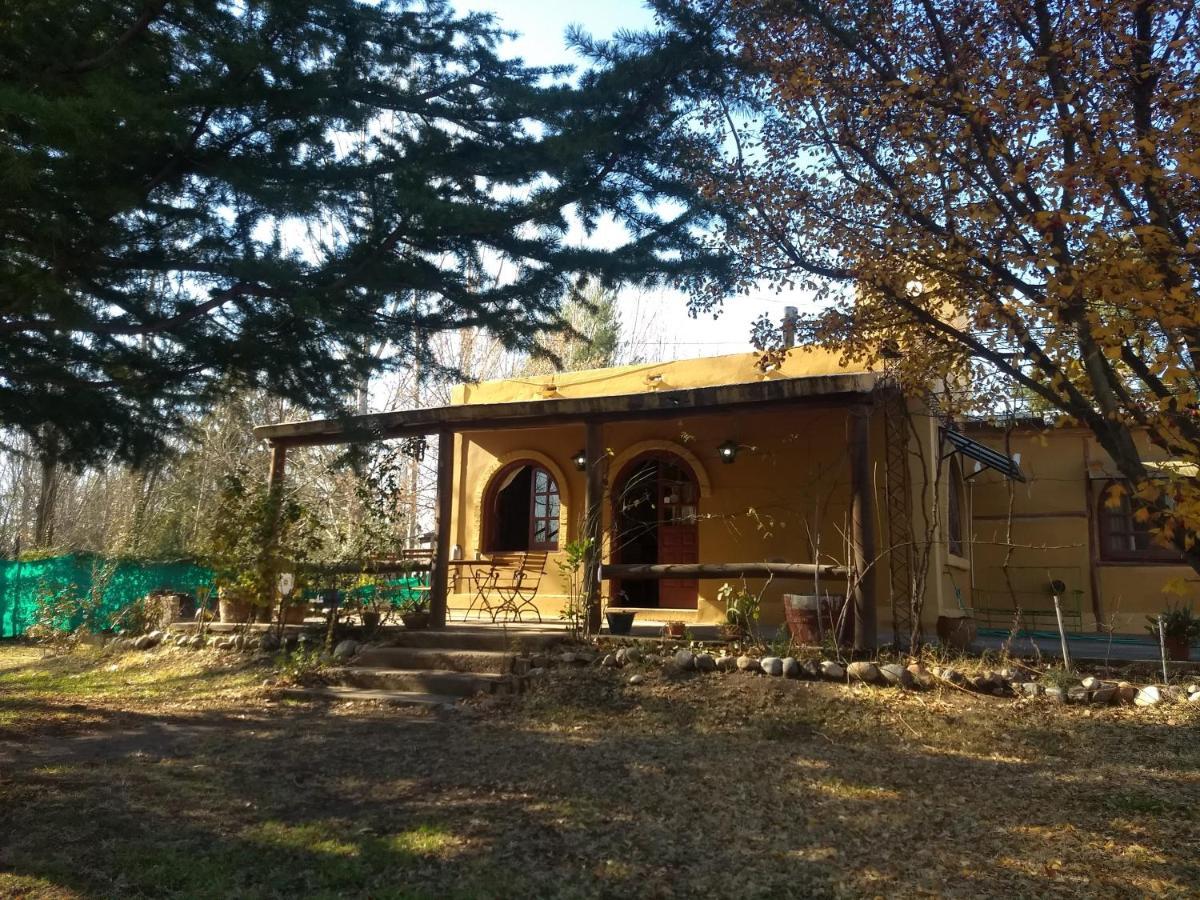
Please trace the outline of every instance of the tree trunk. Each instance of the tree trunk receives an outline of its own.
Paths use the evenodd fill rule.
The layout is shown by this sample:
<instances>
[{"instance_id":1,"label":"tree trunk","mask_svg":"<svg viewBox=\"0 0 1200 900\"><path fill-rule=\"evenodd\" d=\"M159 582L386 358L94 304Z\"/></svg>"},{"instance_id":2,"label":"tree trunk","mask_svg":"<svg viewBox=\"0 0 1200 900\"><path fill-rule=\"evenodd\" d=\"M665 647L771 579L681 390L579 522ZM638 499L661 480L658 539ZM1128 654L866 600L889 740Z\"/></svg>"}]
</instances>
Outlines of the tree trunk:
<instances>
[{"instance_id":1,"label":"tree trunk","mask_svg":"<svg viewBox=\"0 0 1200 900\"><path fill-rule=\"evenodd\" d=\"M45 549L52 545L54 537L54 517L58 491L59 479L58 464L52 456L42 456L41 461L41 477L35 518L34 545L36 549Z\"/></svg>"}]
</instances>

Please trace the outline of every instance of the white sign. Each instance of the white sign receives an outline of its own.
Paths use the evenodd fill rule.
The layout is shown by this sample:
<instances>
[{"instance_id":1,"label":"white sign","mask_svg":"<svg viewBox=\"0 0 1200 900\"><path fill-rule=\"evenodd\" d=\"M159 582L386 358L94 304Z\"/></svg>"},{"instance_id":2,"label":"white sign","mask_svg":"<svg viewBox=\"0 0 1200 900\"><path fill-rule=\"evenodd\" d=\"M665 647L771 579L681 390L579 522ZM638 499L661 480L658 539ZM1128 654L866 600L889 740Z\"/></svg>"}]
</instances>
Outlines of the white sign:
<instances>
[{"instance_id":1,"label":"white sign","mask_svg":"<svg viewBox=\"0 0 1200 900\"><path fill-rule=\"evenodd\" d=\"M279 575L278 580L278 588L281 595L285 596L290 595L295 585L295 578L293 573L289 572L284 572Z\"/></svg>"}]
</instances>

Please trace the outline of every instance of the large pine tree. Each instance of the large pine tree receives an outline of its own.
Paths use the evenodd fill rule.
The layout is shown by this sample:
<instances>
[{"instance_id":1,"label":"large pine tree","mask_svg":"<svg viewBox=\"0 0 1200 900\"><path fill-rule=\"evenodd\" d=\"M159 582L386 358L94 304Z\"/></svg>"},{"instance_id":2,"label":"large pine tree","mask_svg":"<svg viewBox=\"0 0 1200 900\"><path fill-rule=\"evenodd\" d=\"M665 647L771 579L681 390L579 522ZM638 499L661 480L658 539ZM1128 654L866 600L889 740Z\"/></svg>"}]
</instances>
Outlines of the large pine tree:
<instances>
[{"instance_id":1,"label":"large pine tree","mask_svg":"<svg viewBox=\"0 0 1200 900\"><path fill-rule=\"evenodd\" d=\"M701 158L680 99L703 77L687 37L657 34L615 45L589 45L596 65L575 80L501 56L498 26L487 15L458 16L443 3L336 0L44 0L10 6L0 21L0 423L33 435L44 456L67 462L145 458L225 388L256 386L325 411L335 410L366 373L388 363L363 351L374 337L389 336L405 364L424 349L413 336L453 327L484 325L511 346L528 348L535 334L558 325L559 300L580 282L686 281L721 267L696 238L708 212L689 187L688 160ZM618 249L596 250L578 240L573 221L590 227L608 217L625 225L631 239Z\"/></svg>"}]
</instances>

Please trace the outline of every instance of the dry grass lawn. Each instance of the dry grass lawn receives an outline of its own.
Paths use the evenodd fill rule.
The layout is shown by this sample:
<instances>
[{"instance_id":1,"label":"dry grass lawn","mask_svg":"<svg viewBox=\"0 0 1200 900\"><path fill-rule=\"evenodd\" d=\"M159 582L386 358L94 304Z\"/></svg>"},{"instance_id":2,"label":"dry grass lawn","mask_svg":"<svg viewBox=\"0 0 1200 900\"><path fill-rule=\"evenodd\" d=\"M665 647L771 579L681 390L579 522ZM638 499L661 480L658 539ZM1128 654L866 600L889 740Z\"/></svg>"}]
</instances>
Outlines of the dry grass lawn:
<instances>
[{"instance_id":1,"label":"dry grass lawn","mask_svg":"<svg viewBox=\"0 0 1200 900\"><path fill-rule=\"evenodd\" d=\"M1089 710L949 693L912 694L733 675L673 677L651 672L645 685L630 688L623 673L596 669L561 673L513 703L477 703L443 714L357 706L311 706L279 702L262 682L269 670L226 657L170 650L111 658L86 651L43 661L36 650L0 647L0 897L749 897L895 896L1006 897L1197 895L1200 884L1200 717L1188 707Z\"/></svg>"}]
</instances>

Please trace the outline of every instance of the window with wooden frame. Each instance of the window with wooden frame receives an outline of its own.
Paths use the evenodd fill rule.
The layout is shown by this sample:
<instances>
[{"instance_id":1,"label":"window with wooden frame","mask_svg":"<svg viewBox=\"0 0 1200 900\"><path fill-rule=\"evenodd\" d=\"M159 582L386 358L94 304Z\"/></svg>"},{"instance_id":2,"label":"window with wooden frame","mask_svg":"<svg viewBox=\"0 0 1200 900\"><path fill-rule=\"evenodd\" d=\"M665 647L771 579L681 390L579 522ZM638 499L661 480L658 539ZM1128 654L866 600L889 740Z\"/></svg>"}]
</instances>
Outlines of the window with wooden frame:
<instances>
[{"instance_id":1,"label":"window with wooden frame","mask_svg":"<svg viewBox=\"0 0 1200 900\"><path fill-rule=\"evenodd\" d=\"M485 519L486 549L493 552L535 550L554 550L558 548L560 521L560 505L559 488L553 476L544 468L532 462L520 461L507 466L494 477L485 496Z\"/></svg>"},{"instance_id":2,"label":"window with wooden frame","mask_svg":"<svg viewBox=\"0 0 1200 900\"><path fill-rule=\"evenodd\" d=\"M1097 507L1100 553L1102 559L1115 562L1156 562L1163 563L1182 562L1182 557L1177 549L1161 542L1151 528L1149 522L1138 522L1129 484L1121 481L1110 481L1102 486Z\"/></svg>"},{"instance_id":3,"label":"window with wooden frame","mask_svg":"<svg viewBox=\"0 0 1200 900\"><path fill-rule=\"evenodd\" d=\"M960 464L956 458L952 458L948 469L947 532L948 551L952 555L965 558L965 502L964 493L965 487Z\"/></svg>"}]
</instances>

